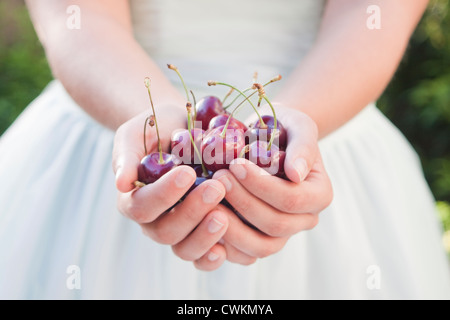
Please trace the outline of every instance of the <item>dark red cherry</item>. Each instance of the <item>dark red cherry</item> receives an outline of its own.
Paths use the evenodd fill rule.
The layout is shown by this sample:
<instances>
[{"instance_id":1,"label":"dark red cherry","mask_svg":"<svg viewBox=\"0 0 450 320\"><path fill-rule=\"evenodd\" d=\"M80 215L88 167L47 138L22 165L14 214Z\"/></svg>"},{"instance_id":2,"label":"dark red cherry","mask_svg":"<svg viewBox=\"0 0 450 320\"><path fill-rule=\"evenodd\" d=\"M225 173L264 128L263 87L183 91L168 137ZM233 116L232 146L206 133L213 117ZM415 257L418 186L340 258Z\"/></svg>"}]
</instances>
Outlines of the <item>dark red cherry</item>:
<instances>
[{"instance_id":1,"label":"dark red cherry","mask_svg":"<svg viewBox=\"0 0 450 320\"><path fill-rule=\"evenodd\" d=\"M218 115L210 120L208 129L218 128L216 127L224 126L227 122L230 116L229 114L220 114L222 115ZM245 133L248 129L245 124L233 117L232 117L229 123L228 128L242 129Z\"/></svg>"},{"instance_id":2,"label":"dark red cherry","mask_svg":"<svg viewBox=\"0 0 450 320\"><path fill-rule=\"evenodd\" d=\"M194 148L192 146L191 138L187 129L177 131L172 134L171 143L171 153L179 160L180 164L192 165L201 163L201 159L197 155ZM204 130L200 128L194 128L190 130L197 148L200 152L202 137L203 139Z\"/></svg>"},{"instance_id":3,"label":"dark red cherry","mask_svg":"<svg viewBox=\"0 0 450 320\"><path fill-rule=\"evenodd\" d=\"M202 183L207 180L212 178L214 172L208 171L208 175L205 177L203 174L203 170L201 165L198 165L193 167L196 173L197 177L193 185L192 185L181 199L182 200L184 200L190 192L191 192Z\"/></svg>"},{"instance_id":4,"label":"dark red cherry","mask_svg":"<svg viewBox=\"0 0 450 320\"><path fill-rule=\"evenodd\" d=\"M138 180L143 183L148 184L153 183L177 165L177 160L170 154L162 152L163 162L160 162L160 152L154 152L144 157L141 162L138 168Z\"/></svg>"},{"instance_id":5,"label":"dark red cherry","mask_svg":"<svg viewBox=\"0 0 450 320\"><path fill-rule=\"evenodd\" d=\"M202 143L202 148L203 162L206 169L215 172L221 169L228 169L230 162L238 157L242 149L245 145L244 131L240 129L230 128L224 131L226 135L222 136L224 126L220 126L220 127L209 130L205 133Z\"/></svg>"},{"instance_id":6,"label":"dark red cherry","mask_svg":"<svg viewBox=\"0 0 450 320\"><path fill-rule=\"evenodd\" d=\"M265 170L272 175L284 178L284 170L285 152L280 150L276 145L272 144L271 148L268 151L268 142L264 141L253 141L250 145L246 146L246 151L244 157L248 160L254 163Z\"/></svg>"},{"instance_id":7,"label":"dark red cherry","mask_svg":"<svg viewBox=\"0 0 450 320\"><path fill-rule=\"evenodd\" d=\"M251 129L247 133L247 144L257 140L263 140L270 141L274 127L274 117L269 115L265 115L261 117L263 121L267 126L267 128L261 128L261 124L259 120L255 122ZM275 138L274 143L279 146L280 149L285 150L287 146L287 133L281 122L277 118L277 128L279 131L278 138Z\"/></svg>"},{"instance_id":8,"label":"dark red cherry","mask_svg":"<svg viewBox=\"0 0 450 320\"><path fill-rule=\"evenodd\" d=\"M204 173L201 165L197 165L193 166L194 171L195 170L197 177L201 177L209 179L211 179L214 173L215 172L209 171L207 172L207 176L205 177Z\"/></svg>"},{"instance_id":9,"label":"dark red cherry","mask_svg":"<svg viewBox=\"0 0 450 320\"><path fill-rule=\"evenodd\" d=\"M222 103L220 99L214 96L206 96L199 101L196 105L196 122L201 122L202 130L207 130L211 119L220 114L224 114L225 112Z\"/></svg>"}]
</instances>

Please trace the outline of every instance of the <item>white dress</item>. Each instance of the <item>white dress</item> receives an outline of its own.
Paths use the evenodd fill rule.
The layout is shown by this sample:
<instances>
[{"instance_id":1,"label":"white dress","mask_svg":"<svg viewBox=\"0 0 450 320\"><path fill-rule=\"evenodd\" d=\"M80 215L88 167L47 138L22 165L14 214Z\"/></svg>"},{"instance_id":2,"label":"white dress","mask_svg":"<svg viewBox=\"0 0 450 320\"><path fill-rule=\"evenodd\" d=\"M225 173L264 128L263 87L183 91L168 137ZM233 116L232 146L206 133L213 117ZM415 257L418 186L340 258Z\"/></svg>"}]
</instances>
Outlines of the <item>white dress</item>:
<instances>
[{"instance_id":1,"label":"white dress","mask_svg":"<svg viewBox=\"0 0 450 320\"><path fill-rule=\"evenodd\" d=\"M320 142L325 164L331 178L335 195L332 205L323 212L317 228L293 236L282 251L248 266L226 263L214 272L197 271L192 264L176 257L169 246L160 245L145 237L137 224L123 217L116 209L116 190L110 162L114 134L94 121L72 101L59 82L54 81L24 112L0 140L0 298L15 299L417 299L450 299L449 265L441 243L441 229L435 212L433 198L425 182L418 157L401 133L371 104L341 128ZM176 1L133 0L131 4L136 37L162 69L168 63L176 64L198 97L222 92L206 86L206 80L221 80L245 89L255 70L262 79L269 79L278 74L286 76L311 47L320 23L324 2L316 0ZM76 266L79 287L72 287L72 266ZM167 75L178 85L177 75L168 70ZM268 94L275 92L277 84L273 84Z\"/></svg>"}]
</instances>

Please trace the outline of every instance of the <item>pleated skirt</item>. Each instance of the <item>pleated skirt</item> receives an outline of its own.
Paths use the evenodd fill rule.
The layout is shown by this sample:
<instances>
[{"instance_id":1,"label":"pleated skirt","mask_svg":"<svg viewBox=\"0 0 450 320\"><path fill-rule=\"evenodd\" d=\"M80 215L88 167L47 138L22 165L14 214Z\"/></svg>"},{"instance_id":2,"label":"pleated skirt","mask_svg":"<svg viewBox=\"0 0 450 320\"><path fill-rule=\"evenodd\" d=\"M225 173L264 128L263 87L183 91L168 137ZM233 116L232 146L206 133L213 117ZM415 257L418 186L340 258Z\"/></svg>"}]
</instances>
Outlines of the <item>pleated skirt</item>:
<instances>
[{"instance_id":1,"label":"pleated skirt","mask_svg":"<svg viewBox=\"0 0 450 320\"><path fill-rule=\"evenodd\" d=\"M217 271L207 272L196 270L192 263L177 258L169 246L157 244L143 235L139 226L121 215L117 209L117 193L111 162L114 133L97 123L75 104L59 82L53 81L45 90L22 114L0 139L0 299L450 299L450 274L448 260L441 241L442 229L436 214L433 197L425 181L419 159L404 136L384 117L374 104L369 105L343 127L320 141L321 152L333 185L334 197L332 204L320 214L320 222L313 230L302 232L292 237L281 251L250 266L244 266L225 262Z\"/></svg>"}]
</instances>

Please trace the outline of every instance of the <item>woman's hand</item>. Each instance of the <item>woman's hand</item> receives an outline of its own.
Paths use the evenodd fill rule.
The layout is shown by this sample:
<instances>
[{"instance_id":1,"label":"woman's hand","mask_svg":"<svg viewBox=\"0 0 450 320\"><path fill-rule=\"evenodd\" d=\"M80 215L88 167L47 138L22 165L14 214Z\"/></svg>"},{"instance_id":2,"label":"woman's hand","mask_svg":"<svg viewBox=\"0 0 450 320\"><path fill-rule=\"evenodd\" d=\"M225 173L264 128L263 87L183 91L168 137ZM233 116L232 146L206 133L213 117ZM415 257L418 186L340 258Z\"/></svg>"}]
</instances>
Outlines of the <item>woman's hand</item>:
<instances>
[{"instance_id":1,"label":"woman's hand","mask_svg":"<svg viewBox=\"0 0 450 320\"><path fill-rule=\"evenodd\" d=\"M318 146L318 135L316 125L309 117L302 113L291 109L287 109L277 106L277 115L287 130L288 136L288 146L286 151L285 172L290 181L273 176L249 161L240 159L233 161L229 170L218 171L213 178L221 182L226 188L226 200L251 224L259 230L252 229L227 208L221 205L220 210L228 216L229 224L228 229L223 238L228 260L234 262L242 264L251 264L258 258L266 257L281 250L291 236L299 232L315 227L319 219L318 214L330 204L333 196L331 184L324 167Z\"/></svg>"},{"instance_id":2,"label":"woman's hand","mask_svg":"<svg viewBox=\"0 0 450 320\"><path fill-rule=\"evenodd\" d=\"M180 166L173 169L155 182L138 189L133 184L137 179L137 169L141 160L145 156L143 142L143 125L146 118L149 114L145 112L133 118L118 128L115 138L113 157L113 167L116 174L116 184L119 191L118 208L125 216L136 222L142 227L143 233L158 243L171 245L175 254L185 260L201 262L199 268L207 270L218 268L225 259L225 248L218 243L225 233L228 225L228 218L225 212L215 209L224 197L225 189L219 181L211 180L204 182L187 196L182 203L175 205L192 185L197 177L194 170L187 166ZM157 117L163 148L167 151L172 131L185 126L185 111L166 106L157 110ZM153 130L146 130L147 149L151 152L156 151L157 142L156 135ZM182 116L176 118L177 113ZM173 205L174 208L167 212Z\"/></svg>"}]
</instances>

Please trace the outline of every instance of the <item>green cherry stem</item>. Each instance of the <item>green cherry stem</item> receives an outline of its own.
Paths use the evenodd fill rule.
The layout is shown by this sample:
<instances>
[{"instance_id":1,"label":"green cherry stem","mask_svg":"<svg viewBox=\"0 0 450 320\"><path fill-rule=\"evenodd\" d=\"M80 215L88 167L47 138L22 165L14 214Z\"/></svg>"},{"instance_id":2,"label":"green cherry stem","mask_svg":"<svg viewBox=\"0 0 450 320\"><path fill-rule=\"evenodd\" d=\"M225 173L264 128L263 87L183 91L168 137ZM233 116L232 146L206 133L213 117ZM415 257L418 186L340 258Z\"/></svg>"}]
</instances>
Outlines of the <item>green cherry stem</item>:
<instances>
[{"instance_id":1,"label":"green cherry stem","mask_svg":"<svg viewBox=\"0 0 450 320\"><path fill-rule=\"evenodd\" d=\"M145 155L149 155L148 154L146 143L146 129L148 121L150 118L148 117L145 119L143 133L143 137L144 149Z\"/></svg>"},{"instance_id":2,"label":"green cherry stem","mask_svg":"<svg viewBox=\"0 0 450 320\"><path fill-rule=\"evenodd\" d=\"M160 164L164 163L164 159L163 159L161 142L159 132L158 126L156 118L155 111L152 99L150 88L150 78L146 77L144 80L145 85L147 89L153 113L153 118L156 130L158 142L158 149L160 157L159 162ZM147 120L150 118L147 118L146 121L147 123ZM144 134L144 139L145 137L145 132Z\"/></svg>"},{"instance_id":3,"label":"green cherry stem","mask_svg":"<svg viewBox=\"0 0 450 320\"><path fill-rule=\"evenodd\" d=\"M194 151L200 160L201 165L202 169L203 176L206 177L208 176L208 172L206 168L203 163L202 159L201 154L195 144L194 138L193 138L191 130L192 130L191 123L191 110L192 106L190 102L187 102L186 107L187 111L188 123L188 130L192 145L194 149Z\"/></svg>"},{"instance_id":4,"label":"green cherry stem","mask_svg":"<svg viewBox=\"0 0 450 320\"><path fill-rule=\"evenodd\" d=\"M272 110L272 111L274 118L274 127L273 132L271 136L270 142L269 142L267 150L270 150L273 142L274 138L278 132L277 125L277 119L274 107L273 106L269 100L266 96L265 94L263 97L264 99L268 104Z\"/></svg>"},{"instance_id":5,"label":"green cherry stem","mask_svg":"<svg viewBox=\"0 0 450 320\"><path fill-rule=\"evenodd\" d=\"M221 85L226 86L235 90L236 91L245 98L243 102L248 101L248 102L252 107L257 115L260 121L261 125L265 124L264 123L261 116L256 108L249 98L240 90L233 86L226 83L214 81L208 81L208 85L210 86ZM232 112L233 115L238 108L239 107L236 107L233 111L233 114ZM227 122L227 123L230 121L231 115L230 116L230 117ZM240 106L242 103L239 105Z\"/></svg>"},{"instance_id":6,"label":"green cherry stem","mask_svg":"<svg viewBox=\"0 0 450 320\"><path fill-rule=\"evenodd\" d=\"M188 91L188 90L185 83L183 78L177 67L171 64L167 64L167 67L172 70L176 72L182 83L183 87L184 88L188 103L189 101L190 103L190 97Z\"/></svg>"},{"instance_id":7,"label":"green cherry stem","mask_svg":"<svg viewBox=\"0 0 450 320\"><path fill-rule=\"evenodd\" d=\"M191 96L192 94L194 109L194 116L192 122L195 128L195 122L197 118L197 112L196 105L197 105L195 96L192 90L190 90Z\"/></svg>"},{"instance_id":8,"label":"green cherry stem","mask_svg":"<svg viewBox=\"0 0 450 320\"><path fill-rule=\"evenodd\" d=\"M274 139L277 132L277 119L275 110L269 99L267 97L265 93L264 86L261 85L257 83L255 83L252 88L258 90L260 100L263 99L265 100L271 109L273 114L274 120L274 128L268 145L267 150L270 150Z\"/></svg>"},{"instance_id":9,"label":"green cherry stem","mask_svg":"<svg viewBox=\"0 0 450 320\"><path fill-rule=\"evenodd\" d=\"M167 64L167 67L171 70L175 71L181 81L183 87L186 95L187 100L189 103L191 102L187 87L183 78L177 67L172 64ZM196 120L197 115L196 112L196 104L195 97L191 89L190 92L194 100L194 113L195 113L194 117L191 121L194 123Z\"/></svg>"},{"instance_id":10,"label":"green cherry stem","mask_svg":"<svg viewBox=\"0 0 450 320\"><path fill-rule=\"evenodd\" d=\"M274 82L278 81L282 79L282 77L283 76L279 75L273 78L269 81L263 85L265 87L270 84ZM238 99L239 95L233 99L231 103L230 103L226 106L223 108L226 110ZM251 87L246 89L243 92L245 93L253 89ZM255 83L256 78L254 75L253 82Z\"/></svg>"},{"instance_id":11,"label":"green cherry stem","mask_svg":"<svg viewBox=\"0 0 450 320\"><path fill-rule=\"evenodd\" d=\"M231 88L222 100L222 104L226 103L225 102L230 96L233 92L234 90L235 89Z\"/></svg>"},{"instance_id":12,"label":"green cherry stem","mask_svg":"<svg viewBox=\"0 0 450 320\"><path fill-rule=\"evenodd\" d=\"M250 151L250 144L249 146L248 144L244 146L244 149L243 147L239 155L238 154L238 158L244 158L245 154L246 153Z\"/></svg>"},{"instance_id":13,"label":"green cherry stem","mask_svg":"<svg viewBox=\"0 0 450 320\"><path fill-rule=\"evenodd\" d=\"M224 128L221 133L221 137L224 138L226 134L226 131L231 121L231 118L233 118L235 113L239 110L241 105L253 95L257 92L259 91L255 90L254 92L245 99L238 104L229 116L226 123L225 122ZM261 126L263 126L260 128L266 128L267 126L262 120L261 116L260 118L261 123L262 122Z\"/></svg>"}]
</instances>

